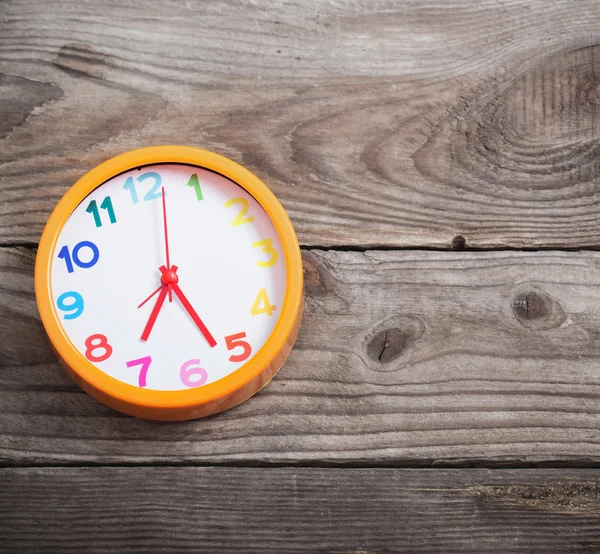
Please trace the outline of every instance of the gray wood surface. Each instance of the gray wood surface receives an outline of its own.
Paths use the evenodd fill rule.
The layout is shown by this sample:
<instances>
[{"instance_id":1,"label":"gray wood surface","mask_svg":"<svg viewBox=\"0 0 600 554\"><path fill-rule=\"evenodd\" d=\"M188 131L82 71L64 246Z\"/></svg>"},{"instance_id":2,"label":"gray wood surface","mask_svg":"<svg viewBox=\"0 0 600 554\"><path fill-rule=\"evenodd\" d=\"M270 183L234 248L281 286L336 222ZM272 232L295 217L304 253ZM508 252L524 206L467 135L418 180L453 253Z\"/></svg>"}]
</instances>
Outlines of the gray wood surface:
<instances>
[{"instance_id":1,"label":"gray wood surface","mask_svg":"<svg viewBox=\"0 0 600 554\"><path fill-rule=\"evenodd\" d=\"M0 0L0 552L398 552L600 552L600 413L600 193L600 3L594 0L292 1ZM43 332L33 295L34 250L46 219L62 194L85 172L111 156L141 146L175 143L198 146L227 155L255 172L274 190L288 211L303 244L307 295L304 323L291 358L270 385L246 404L205 420L175 424L140 421L112 411L82 392L61 370ZM449 464L458 470L366 468L370 466L420 467ZM589 469L522 469L535 466L585 466ZM477 465L520 469L468 469ZM466 247L495 251L451 252Z\"/></svg>"},{"instance_id":2,"label":"gray wood surface","mask_svg":"<svg viewBox=\"0 0 600 554\"><path fill-rule=\"evenodd\" d=\"M449 248L455 235L465 236L467 245L482 247L560 246L567 247L597 246L600 241L600 145L600 4L595 0L555 0L416 2L390 0L378 2L324 0L255 2L73 0L47 1L3 0L0 4L0 237L2 244L35 243L54 204L78 177L108 157L136 147L168 143L193 144L225 154L254 170L284 201L304 245L429 246Z\"/></svg>"},{"instance_id":3,"label":"gray wood surface","mask_svg":"<svg viewBox=\"0 0 600 554\"><path fill-rule=\"evenodd\" d=\"M6 552L210 552L342 552L347 553L424 552L520 553L593 552L600 551L600 488L597 470L473 470L469 471L366 469L325 469L139 468L104 468L0 469L0 536Z\"/></svg>"},{"instance_id":4,"label":"gray wood surface","mask_svg":"<svg viewBox=\"0 0 600 554\"><path fill-rule=\"evenodd\" d=\"M152 423L125 417L100 404L78 389L55 362L39 323L32 288L33 258L27 249L0 249L0 354L0 459L9 464L98 462L243 463L479 464L538 462L600 463L600 341L600 253L430 252L305 252L306 306L304 322L291 357L270 385L253 399L225 413L203 420L174 424Z\"/></svg>"}]
</instances>

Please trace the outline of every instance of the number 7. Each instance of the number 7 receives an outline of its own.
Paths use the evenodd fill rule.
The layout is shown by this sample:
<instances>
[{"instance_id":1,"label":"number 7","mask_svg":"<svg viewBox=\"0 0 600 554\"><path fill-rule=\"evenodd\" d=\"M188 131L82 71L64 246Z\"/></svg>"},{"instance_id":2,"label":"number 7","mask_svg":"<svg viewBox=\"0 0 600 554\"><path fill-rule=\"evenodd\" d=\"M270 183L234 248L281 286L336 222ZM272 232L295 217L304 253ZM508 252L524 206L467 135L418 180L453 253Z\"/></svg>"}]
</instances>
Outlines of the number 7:
<instances>
[{"instance_id":1,"label":"number 7","mask_svg":"<svg viewBox=\"0 0 600 554\"><path fill-rule=\"evenodd\" d=\"M138 382L140 387L147 387L146 379L147 373L149 368L152 361L151 356L147 356L142 358L133 360L126 362L128 368L140 365L142 366L140 371L139 378Z\"/></svg>"}]
</instances>

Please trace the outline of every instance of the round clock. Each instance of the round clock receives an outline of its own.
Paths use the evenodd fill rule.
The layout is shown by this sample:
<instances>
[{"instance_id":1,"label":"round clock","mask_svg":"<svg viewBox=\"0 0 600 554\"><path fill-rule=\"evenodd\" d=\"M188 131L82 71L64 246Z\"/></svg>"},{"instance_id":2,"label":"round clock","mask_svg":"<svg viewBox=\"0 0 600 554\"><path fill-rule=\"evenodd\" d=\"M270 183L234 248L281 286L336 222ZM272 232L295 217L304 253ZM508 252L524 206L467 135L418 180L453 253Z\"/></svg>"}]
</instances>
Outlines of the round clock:
<instances>
[{"instance_id":1,"label":"round clock","mask_svg":"<svg viewBox=\"0 0 600 554\"><path fill-rule=\"evenodd\" d=\"M300 250L291 222L275 196L255 175L236 163L217 154L190 147L164 146L131 151L106 161L82 177L59 202L46 224L38 249L35 272L36 298L44 327L64 368L84 390L105 404L130 415L157 420L181 420L197 418L220 412L243 402L267 384L287 358L299 329L303 305L303 282Z\"/></svg>"}]
</instances>

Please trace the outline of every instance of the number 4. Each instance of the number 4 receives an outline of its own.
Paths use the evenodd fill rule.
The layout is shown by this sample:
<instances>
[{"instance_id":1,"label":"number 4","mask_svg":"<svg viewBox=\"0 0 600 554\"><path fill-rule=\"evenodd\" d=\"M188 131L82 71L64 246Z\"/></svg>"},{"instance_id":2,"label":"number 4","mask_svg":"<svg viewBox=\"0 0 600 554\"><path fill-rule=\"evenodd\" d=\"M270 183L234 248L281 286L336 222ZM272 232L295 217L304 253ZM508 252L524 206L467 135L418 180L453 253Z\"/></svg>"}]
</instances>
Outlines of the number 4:
<instances>
[{"instance_id":1,"label":"number 4","mask_svg":"<svg viewBox=\"0 0 600 554\"><path fill-rule=\"evenodd\" d=\"M271 304L269 299L267 295L266 289L261 289L258 294L253 306L251 310L251 315L259 315L265 313L269 316L276 310L276 306Z\"/></svg>"}]
</instances>

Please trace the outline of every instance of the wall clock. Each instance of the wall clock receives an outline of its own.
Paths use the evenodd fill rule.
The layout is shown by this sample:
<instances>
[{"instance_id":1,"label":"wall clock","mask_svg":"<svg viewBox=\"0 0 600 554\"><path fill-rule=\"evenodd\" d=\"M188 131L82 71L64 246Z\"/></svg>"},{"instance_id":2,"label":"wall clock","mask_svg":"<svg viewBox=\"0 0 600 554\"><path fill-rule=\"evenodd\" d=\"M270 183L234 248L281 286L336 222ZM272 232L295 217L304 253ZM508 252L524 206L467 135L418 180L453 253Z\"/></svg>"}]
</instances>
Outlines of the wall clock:
<instances>
[{"instance_id":1,"label":"wall clock","mask_svg":"<svg viewBox=\"0 0 600 554\"><path fill-rule=\"evenodd\" d=\"M186 420L221 412L246 400L269 382L290 352L300 324L303 305L302 262L298 243L290 220L274 194L252 173L226 157L195 148L176 146L159 146L128 152L104 162L82 177L62 198L48 220L39 245L35 271L36 296L43 324L63 367L85 391L108 406L137 417L160 420Z\"/></svg>"}]
</instances>

